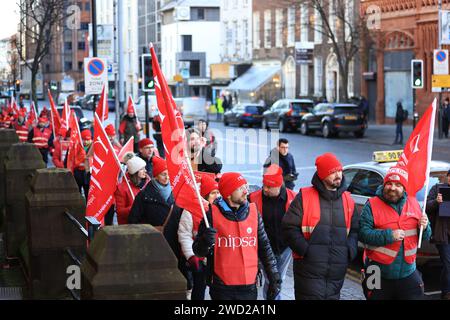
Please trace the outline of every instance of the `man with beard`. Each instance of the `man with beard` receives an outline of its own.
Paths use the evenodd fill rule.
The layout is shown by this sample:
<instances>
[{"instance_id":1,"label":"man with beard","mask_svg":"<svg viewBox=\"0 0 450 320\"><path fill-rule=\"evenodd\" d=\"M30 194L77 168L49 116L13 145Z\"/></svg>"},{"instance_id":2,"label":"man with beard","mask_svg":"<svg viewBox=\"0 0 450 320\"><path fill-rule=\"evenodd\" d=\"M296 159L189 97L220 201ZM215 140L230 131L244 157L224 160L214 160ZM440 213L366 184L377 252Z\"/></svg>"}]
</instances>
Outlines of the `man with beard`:
<instances>
[{"instance_id":1,"label":"man with beard","mask_svg":"<svg viewBox=\"0 0 450 320\"><path fill-rule=\"evenodd\" d=\"M268 299L273 299L280 293L281 281L277 266L277 262L272 251L269 240L265 231L262 218L258 213L255 204L250 204L247 200L247 181L238 173L231 172L223 175L219 182L219 191L223 198L217 198L206 213L211 228L206 228L204 219L200 224L198 234L193 245L193 251L197 257L207 257L207 277L210 288L210 295L213 300L257 300L257 289L256 284L258 268L258 259L260 259L269 278Z\"/></svg>"},{"instance_id":2,"label":"man with beard","mask_svg":"<svg viewBox=\"0 0 450 320\"><path fill-rule=\"evenodd\" d=\"M405 189L408 183L408 172L401 167L392 167L388 171L384 181L384 185L378 188L377 195L369 200L364 207L360 219L359 240L365 245L364 266L367 271L368 266L373 266L381 272L380 286L374 287L373 281L369 282L369 277L365 278L363 282L364 294L368 300L414 300L423 298L424 286L420 273L416 269L416 255L418 242L419 228L424 227L423 239L428 240L431 236L431 229L426 215L422 215L422 210L416 198L407 195Z\"/></svg>"},{"instance_id":3,"label":"man with beard","mask_svg":"<svg viewBox=\"0 0 450 320\"><path fill-rule=\"evenodd\" d=\"M312 187L302 188L290 206L282 221L282 229L285 241L293 251L294 263L294 279L295 299L300 300L338 300L340 295L349 262L353 260L357 254L358 222L358 213L350 194L346 191L341 164L334 154L327 153L316 158L317 173L312 177Z\"/></svg>"},{"instance_id":4,"label":"man with beard","mask_svg":"<svg viewBox=\"0 0 450 320\"><path fill-rule=\"evenodd\" d=\"M198 129L191 128L187 131L188 151L190 156L191 162L192 167L194 171L207 172L216 174L220 173L222 168L222 164L220 159L214 156L212 156L208 149L204 148L205 144L205 138L201 138L201 136Z\"/></svg>"}]
</instances>

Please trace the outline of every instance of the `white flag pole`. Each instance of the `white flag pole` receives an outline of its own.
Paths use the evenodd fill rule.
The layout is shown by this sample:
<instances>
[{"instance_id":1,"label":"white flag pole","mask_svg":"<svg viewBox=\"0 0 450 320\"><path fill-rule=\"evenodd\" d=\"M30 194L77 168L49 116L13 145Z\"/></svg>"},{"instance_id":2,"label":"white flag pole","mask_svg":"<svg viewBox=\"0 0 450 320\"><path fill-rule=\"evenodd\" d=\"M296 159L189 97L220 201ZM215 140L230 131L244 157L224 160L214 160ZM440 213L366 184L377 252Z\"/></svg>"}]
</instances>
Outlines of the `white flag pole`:
<instances>
[{"instance_id":1,"label":"white flag pole","mask_svg":"<svg viewBox=\"0 0 450 320\"><path fill-rule=\"evenodd\" d=\"M431 119L429 137L428 148L427 157L428 155L427 164L426 175L425 192L423 204L422 209L422 216L426 215L426 207L428 195L428 191L430 179L429 175L430 173L430 166L432 157L432 153L434 138L434 128L436 112L437 109L436 104L436 98L435 98L432 105L433 109ZM423 232L423 227L421 224L420 228L418 244L418 248L421 248Z\"/></svg>"}]
</instances>

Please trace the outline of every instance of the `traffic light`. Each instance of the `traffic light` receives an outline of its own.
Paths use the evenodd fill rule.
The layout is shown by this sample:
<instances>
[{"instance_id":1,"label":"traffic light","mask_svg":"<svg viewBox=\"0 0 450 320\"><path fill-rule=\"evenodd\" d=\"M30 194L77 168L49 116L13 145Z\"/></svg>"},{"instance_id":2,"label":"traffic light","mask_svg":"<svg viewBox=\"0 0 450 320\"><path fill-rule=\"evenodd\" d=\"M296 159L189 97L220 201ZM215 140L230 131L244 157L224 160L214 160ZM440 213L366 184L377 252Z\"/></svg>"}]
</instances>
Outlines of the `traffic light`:
<instances>
[{"instance_id":1,"label":"traffic light","mask_svg":"<svg viewBox=\"0 0 450 320\"><path fill-rule=\"evenodd\" d=\"M418 60L414 59L416 60L411 60L411 84L413 89L422 89L424 86L423 62L423 60Z\"/></svg>"},{"instance_id":2,"label":"traffic light","mask_svg":"<svg viewBox=\"0 0 450 320\"><path fill-rule=\"evenodd\" d=\"M20 82L21 84L20 80L16 80L15 87L15 91L20 92Z\"/></svg>"},{"instance_id":3,"label":"traffic light","mask_svg":"<svg viewBox=\"0 0 450 320\"><path fill-rule=\"evenodd\" d=\"M153 76L152 63L151 54L143 54L141 58L142 76L142 91L146 92L150 92L154 90L154 80Z\"/></svg>"}]
</instances>

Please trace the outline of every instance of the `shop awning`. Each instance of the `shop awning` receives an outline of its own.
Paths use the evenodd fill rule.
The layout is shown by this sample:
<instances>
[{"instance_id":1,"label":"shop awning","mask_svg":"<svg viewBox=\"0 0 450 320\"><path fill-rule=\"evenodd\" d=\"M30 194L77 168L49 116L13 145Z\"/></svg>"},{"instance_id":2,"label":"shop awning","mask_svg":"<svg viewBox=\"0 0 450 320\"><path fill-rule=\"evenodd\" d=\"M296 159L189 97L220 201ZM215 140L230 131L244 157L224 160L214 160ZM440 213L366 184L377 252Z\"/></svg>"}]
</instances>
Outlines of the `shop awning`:
<instances>
[{"instance_id":1,"label":"shop awning","mask_svg":"<svg viewBox=\"0 0 450 320\"><path fill-rule=\"evenodd\" d=\"M246 72L234 81L228 86L228 90L252 91L256 91L268 82L272 80L273 76L281 71L281 66L257 66L253 66Z\"/></svg>"}]
</instances>

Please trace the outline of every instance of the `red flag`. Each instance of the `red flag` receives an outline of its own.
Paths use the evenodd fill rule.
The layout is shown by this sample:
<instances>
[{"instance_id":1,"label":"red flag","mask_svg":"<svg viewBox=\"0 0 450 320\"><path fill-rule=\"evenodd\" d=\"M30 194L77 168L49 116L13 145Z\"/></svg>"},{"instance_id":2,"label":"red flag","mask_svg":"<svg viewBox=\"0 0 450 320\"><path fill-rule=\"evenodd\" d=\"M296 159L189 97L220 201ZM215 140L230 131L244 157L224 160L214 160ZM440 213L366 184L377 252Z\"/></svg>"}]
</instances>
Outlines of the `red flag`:
<instances>
[{"instance_id":1,"label":"red flag","mask_svg":"<svg viewBox=\"0 0 450 320\"><path fill-rule=\"evenodd\" d=\"M93 150L94 152L90 185L86 210L86 216L94 216L97 220L102 221L105 215L113 203L113 196L117 186L117 181L120 170L120 165L114 150L97 114L94 114L94 135Z\"/></svg>"},{"instance_id":2,"label":"red flag","mask_svg":"<svg viewBox=\"0 0 450 320\"><path fill-rule=\"evenodd\" d=\"M54 137L57 137L57 133L58 135L61 127L61 119L57 110L51 94L50 90L48 90L48 95L50 104L51 116L52 125Z\"/></svg>"},{"instance_id":3,"label":"red flag","mask_svg":"<svg viewBox=\"0 0 450 320\"><path fill-rule=\"evenodd\" d=\"M70 111L70 107L68 104L67 99L65 99L64 106L62 111L61 122L61 127L67 129L68 129L69 118L71 114ZM59 131L57 133L59 136Z\"/></svg>"},{"instance_id":4,"label":"red flag","mask_svg":"<svg viewBox=\"0 0 450 320\"><path fill-rule=\"evenodd\" d=\"M405 145L404 151L400 158L398 164L406 168L408 172L408 183L407 192L409 196L415 196L418 191L420 191L428 180L432 151L434 134L434 128L436 109L436 98L426 111L422 117Z\"/></svg>"},{"instance_id":5,"label":"red flag","mask_svg":"<svg viewBox=\"0 0 450 320\"><path fill-rule=\"evenodd\" d=\"M74 172L75 168L80 167L84 162L86 157L86 153L84 149L80 131L77 119L73 110L72 109L69 121L69 127L71 130L69 149L67 155L67 168Z\"/></svg>"},{"instance_id":6,"label":"red flag","mask_svg":"<svg viewBox=\"0 0 450 320\"><path fill-rule=\"evenodd\" d=\"M104 120L108 119L108 112L109 110L107 96L105 86L103 86L103 87L100 99L96 109L96 113L98 116L101 122L103 123Z\"/></svg>"},{"instance_id":7,"label":"red flag","mask_svg":"<svg viewBox=\"0 0 450 320\"><path fill-rule=\"evenodd\" d=\"M11 108L15 116L17 116L19 113L19 109L16 102L14 97L12 97L11 102Z\"/></svg>"},{"instance_id":8,"label":"red flag","mask_svg":"<svg viewBox=\"0 0 450 320\"><path fill-rule=\"evenodd\" d=\"M118 155L119 162L120 161L122 161L125 154L130 153L134 153L134 137L131 137L128 141L122 148Z\"/></svg>"},{"instance_id":9,"label":"red flag","mask_svg":"<svg viewBox=\"0 0 450 320\"><path fill-rule=\"evenodd\" d=\"M35 102L31 102L30 107L30 109L28 117L28 121L29 125L34 126L36 125L37 121L37 115L34 103Z\"/></svg>"},{"instance_id":10,"label":"red flag","mask_svg":"<svg viewBox=\"0 0 450 320\"><path fill-rule=\"evenodd\" d=\"M177 108L161 70L153 46L151 47L152 61L155 84L155 89L161 121L161 131L165 150L168 169L174 197L176 204L201 219L204 218L200 204L200 200L206 208L207 202L202 198L199 195L195 180L190 171L190 164L187 159L185 151L186 141L186 137L183 120L181 115ZM192 201L197 198L199 201Z\"/></svg>"},{"instance_id":11,"label":"red flag","mask_svg":"<svg viewBox=\"0 0 450 320\"><path fill-rule=\"evenodd\" d=\"M128 105L127 109L128 111L131 107L136 117L136 130L140 131L141 129L142 131L142 126L137 116L136 108L131 96L131 94L128 99Z\"/></svg>"}]
</instances>

